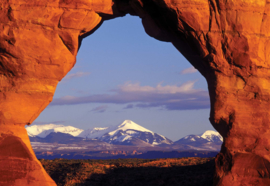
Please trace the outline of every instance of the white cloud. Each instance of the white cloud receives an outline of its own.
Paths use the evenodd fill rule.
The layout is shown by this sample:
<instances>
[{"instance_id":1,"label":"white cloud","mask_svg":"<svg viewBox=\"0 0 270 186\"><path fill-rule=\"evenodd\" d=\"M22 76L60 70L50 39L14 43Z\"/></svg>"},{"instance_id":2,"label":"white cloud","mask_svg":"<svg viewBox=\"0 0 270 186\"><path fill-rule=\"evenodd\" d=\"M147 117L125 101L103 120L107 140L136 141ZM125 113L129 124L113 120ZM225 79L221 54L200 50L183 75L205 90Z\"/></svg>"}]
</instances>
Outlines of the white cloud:
<instances>
[{"instance_id":1,"label":"white cloud","mask_svg":"<svg viewBox=\"0 0 270 186\"><path fill-rule=\"evenodd\" d=\"M67 96L53 100L50 106L57 105L72 105L76 104L97 103L101 103L106 104L110 103L119 104L133 104L126 108L130 108L139 107L143 108L152 107L164 107L170 110L181 110L200 109L209 108L210 104L209 98L208 91L198 89L194 89L194 85L196 81L189 81L185 83L178 86L176 85L164 85L164 86L160 83L155 86L141 86L140 83L132 83L128 82L123 85L118 86L118 88L111 91L115 94L102 94L92 95L81 97ZM92 111L98 111L97 109ZM103 109L101 108L95 108L98 109Z\"/></svg>"},{"instance_id":2,"label":"white cloud","mask_svg":"<svg viewBox=\"0 0 270 186\"><path fill-rule=\"evenodd\" d=\"M192 67L185 69L180 72L180 74L189 74L197 72L198 70L193 67Z\"/></svg>"},{"instance_id":3,"label":"white cloud","mask_svg":"<svg viewBox=\"0 0 270 186\"><path fill-rule=\"evenodd\" d=\"M151 93L164 94L168 94L185 93L189 93L195 90L193 88L196 81L189 81L179 86L175 85L170 85L162 86L162 83L159 83L156 87L146 86L140 86L140 83L135 83L133 84L128 82L123 85L119 86L120 91L125 92L144 92Z\"/></svg>"},{"instance_id":4,"label":"white cloud","mask_svg":"<svg viewBox=\"0 0 270 186\"><path fill-rule=\"evenodd\" d=\"M75 78L77 78L90 75L92 73L88 72L77 72L75 73L66 75L63 80L69 80Z\"/></svg>"}]
</instances>

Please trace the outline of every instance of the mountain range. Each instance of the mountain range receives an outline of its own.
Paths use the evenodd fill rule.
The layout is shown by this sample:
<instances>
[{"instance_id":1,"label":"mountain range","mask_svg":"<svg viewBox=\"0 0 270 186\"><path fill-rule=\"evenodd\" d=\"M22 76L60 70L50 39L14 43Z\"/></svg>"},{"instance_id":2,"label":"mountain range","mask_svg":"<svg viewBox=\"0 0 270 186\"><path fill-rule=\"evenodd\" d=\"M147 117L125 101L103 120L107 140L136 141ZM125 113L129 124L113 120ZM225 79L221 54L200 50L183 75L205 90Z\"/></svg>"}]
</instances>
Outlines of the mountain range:
<instances>
[{"instance_id":1,"label":"mountain range","mask_svg":"<svg viewBox=\"0 0 270 186\"><path fill-rule=\"evenodd\" d=\"M154 148L176 150L200 150L219 151L222 143L222 136L217 132L209 130L200 135L188 135L174 142L168 138L162 135L145 128L130 120L126 120L119 125L100 128L95 127L95 128L85 130L73 127L74 126L68 126L52 124L42 125L33 125L26 127L27 132L34 149L43 149L47 150L58 149L87 149L91 148L102 149L112 149L116 146L121 148L131 146L135 147Z\"/></svg>"},{"instance_id":2,"label":"mountain range","mask_svg":"<svg viewBox=\"0 0 270 186\"><path fill-rule=\"evenodd\" d=\"M39 141L37 139L44 142L44 139L51 138L51 133L56 133L63 136L62 134L69 134L72 139L76 139L74 137L86 139L94 139L102 141L110 144L121 145L151 145L170 144L174 143L169 139L159 134L153 132L129 120L125 120L124 122L119 125L115 126L100 128L96 128L85 130L79 129L71 126L57 125L53 124L43 125L34 125L26 128L28 134L30 138L36 138L35 141Z\"/></svg>"}]
</instances>

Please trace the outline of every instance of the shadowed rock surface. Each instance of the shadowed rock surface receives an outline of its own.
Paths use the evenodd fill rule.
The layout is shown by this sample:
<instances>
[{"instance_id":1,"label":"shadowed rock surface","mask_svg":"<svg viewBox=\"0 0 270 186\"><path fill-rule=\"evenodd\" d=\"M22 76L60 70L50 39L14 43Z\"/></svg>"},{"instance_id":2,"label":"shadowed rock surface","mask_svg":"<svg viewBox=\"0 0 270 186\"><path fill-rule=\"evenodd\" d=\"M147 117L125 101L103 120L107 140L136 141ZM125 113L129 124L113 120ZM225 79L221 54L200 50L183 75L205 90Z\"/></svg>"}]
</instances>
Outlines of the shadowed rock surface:
<instances>
[{"instance_id":1,"label":"shadowed rock surface","mask_svg":"<svg viewBox=\"0 0 270 186\"><path fill-rule=\"evenodd\" d=\"M270 0L114 0L0 0L0 100L0 121L1 163L0 172L6 173L8 167L12 167L11 177L1 174L0 179L0 185L55 185L34 156L24 125L31 123L51 101L57 84L74 65L77 52L82 39L96 30L103 21L124 15L128 13L141 17L146 33L159 40L171 42L207 80L211 102L210 120L212 124L223 137L224 141L221 152L216 158L216 169L214 185L270 185L269 172L269 153L270 145L269 114L270 70L269 66ZM19 154L15 149L21 149Z\"/></svg>"}]
</instances>

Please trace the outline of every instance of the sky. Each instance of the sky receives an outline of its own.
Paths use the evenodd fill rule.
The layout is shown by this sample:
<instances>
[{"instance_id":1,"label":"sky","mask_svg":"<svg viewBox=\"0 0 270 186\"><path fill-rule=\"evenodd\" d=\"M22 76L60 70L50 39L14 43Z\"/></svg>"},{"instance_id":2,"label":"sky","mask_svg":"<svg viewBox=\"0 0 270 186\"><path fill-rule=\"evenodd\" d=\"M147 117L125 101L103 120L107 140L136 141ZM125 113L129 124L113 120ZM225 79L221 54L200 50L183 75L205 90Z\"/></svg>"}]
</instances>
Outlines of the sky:
<instances>
[{"instance_id":1,"label":"sky","mask_svg":"<svg viewBox=\"0 0 270 186\"><path fill-rule=\"evenodd\" d=\"M81 47L78 53L76 65L58 85L53 100L50 104L32 124L47 124L52 123L57 124L70 125L78 128L85 129L96 127L103 127L121 124L125 120L131 120L140 125L152 131L163 135L175 141L189 134L200 134L207 130L214 130L209 121L210 105L207 84L203 76L195 69L190 64L174 47L171 43L163 42L154 39L146 34L139 18L128 15L121 18L105 21L97 31L83 40Z\"/></svg>"}]
</instances>

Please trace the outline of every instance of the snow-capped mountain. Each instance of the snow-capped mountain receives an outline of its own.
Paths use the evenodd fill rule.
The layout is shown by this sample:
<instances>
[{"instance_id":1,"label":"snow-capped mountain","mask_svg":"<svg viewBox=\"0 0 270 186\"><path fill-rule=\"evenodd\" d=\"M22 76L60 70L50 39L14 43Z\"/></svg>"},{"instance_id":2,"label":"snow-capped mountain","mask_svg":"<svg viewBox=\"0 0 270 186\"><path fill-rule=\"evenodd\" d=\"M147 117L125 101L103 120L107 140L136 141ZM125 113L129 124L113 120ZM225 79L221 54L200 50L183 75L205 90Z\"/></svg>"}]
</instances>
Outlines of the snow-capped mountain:
<instances>
[{"instance_id":1,"label":"snow-capped mountain","mask_svg":"<svg viewBox=\"0 0 270 186\"><path fill-rule=\"evenodd\" d=\"M199 150L209 150L218 151L220 148L223 141L223 139L221 135L217 132L209 130L208 130L203 133L204 134L198 135L188 135L184 137L179 140L174 142L174 144L179 145L185 145L186 148L194 149Z\"/></svg>"},{"instance_id":2,"label":"snow-capped mountain","mask_svg":"<svg viewBox=\"0 0 270 186\"><path fill-rule=\"evenodd\" d=\"M206 131L200 135L188 135L184 137L177 141L174 142L176 143L180 142L182 143L199 142L223 142L223 138L222 137L218 132L210 130L208 130Z\"/></svg>"},{"instance_id":3,"label":"snow-capped mountain","mask_svg":"<svg viewBox=\"0 0 270 186\"><path fill-rule=\"evenodd\" d=\"M83 132L83 130L81 129L76 128L72 126L57 125L53 124L47 124L45 125L32 125L26 128L28 135L28 136L33 137L39 137L44 138L49 135L49 134L54 132L55 133L64 133L69 134L73 136L77 136Z\"/></svg>"},{"instance_id":4,"label":"snow-capped mountain","mask_svg":"<svg viewBox=\"0 0 270 186\"><path fill-rule=\"evenodd\" d=\"M223 140L220 134L217 132L209 130L200 135L190 135L186 136L175 142L173 142L169 139L162 135L155 133L152 131L141 126L130 120L126 120L119 125L107 127L99 128L95 127L95 128L85 130L69 126L51 124L43 125L32 125L26 128L28 134L30 138L31 142L68 144L91 143L96 143L100 144L123 145L129 145L139 147L152 147L169 148L185 150L193 149L198 150L206 150L217 151L219 150Z\"/></svg>"},{"instance_id":5,"label":"snow-capped mountain","mask_svg":"<svg viewBox=\"0 0 270 186\"><path fill-rule=\"evenodd\" d=\"M205 143L210 142L206 139L201 137L202 136L196 135L187 135L189 136L185 136L185 137L180 139L180 140L173 142L176 143L186 144L195 143Z\"/></svg>"},{"instance_id":6,"label":"snow-capped mountain","mask_svg":"<svg viewBox=\"0 0 270 186\"><path fill-rule=\"evenodd\" d=\"M52 133L64 133L69 134L75 137L79 137L87 139L97 139L111 144L126 145L140 145L138 144L144 145L148 145L172 144L173 142L169 139L162 135L153 132L141 126L130 120L126 120L119 125L115 126L99 128L95 128L84 130L80 129L70 126L57 125L53 124L41 125L33 125L26 128L27 132L30 137L37 137L44 138Z\"/></svg>"},{"instance_id":7,"label":"snow-capped mountain","mask_svg":"<svg viewBox=\"0 0 270 186\"><path fill-rule=\"evenodd\" d=\"M162 135L153 132L141 126L130 120L126 120L118 126L110 128L110 132L108 132L97 138L98 139L105 142L113 144L120 144L131 145L135 143L136 144L140 141L145 142L152 145L168 144L172 144L173 142L169 139Z\"/></svg>"},{"instance_id":8,"label":"snow-capped mountain","mask_svg":"<svg viewBox=\"0 0 270 186\"><path fill-rule=\"evenodd\" d=\"M204 132L201 136L203 138L209 141L214 142L218 142L222 141L223 143L223 138L218 132L210 130L208 130Z\"/></svg>"},{"instance_id":9,"label":"snow-capped mountain","mask_svg":"<svg viewBox=\"0 0 270 186\"><path fill-rule=\"evenodd\" d=\"M78 135L78 137L81 137L89 139L94 139L99 138L105 134L111 131L112 130L114 129L111 129L115 127L104 127L100 128L96 127L94 128L88 129L83 131L83 132Z\"/></svg>"}]
</instances>

